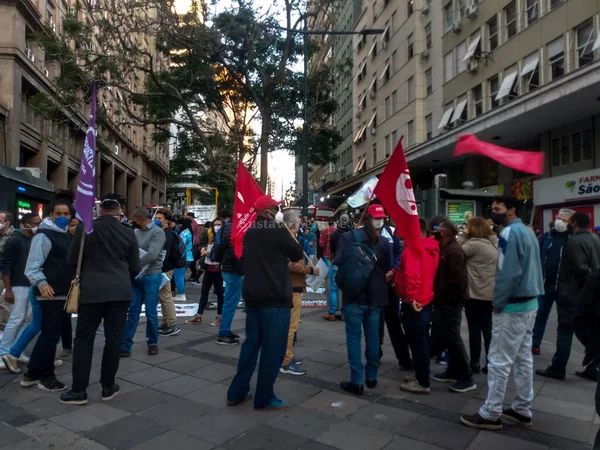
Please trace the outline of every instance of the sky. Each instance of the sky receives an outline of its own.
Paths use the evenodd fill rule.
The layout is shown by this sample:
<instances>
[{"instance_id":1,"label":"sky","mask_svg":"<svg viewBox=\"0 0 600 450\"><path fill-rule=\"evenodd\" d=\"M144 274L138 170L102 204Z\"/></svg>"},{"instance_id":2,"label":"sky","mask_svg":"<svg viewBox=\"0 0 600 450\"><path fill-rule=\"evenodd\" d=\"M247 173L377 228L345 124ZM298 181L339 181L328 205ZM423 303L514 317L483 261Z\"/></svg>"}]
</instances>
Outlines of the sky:
<instances>
[{"instance_id":1,"label":"sky","mask_svg":"<svg viewBox=\"0 0 600 450\"><path fill-rule=\"evenodd\" d=\"M269 175L273 178L275 183L274 198L277 200L283 200L282 195L282 189L284 194L287 189L295 182L295 159L286 151L281 150L273 152L269 155ZM210 14L218 13L232 3L228 0L217 0L215 5L211 5L209 0L207 2ZM184 12L190 8L191 0L176 0L175 5L176 11L180 13ZM273 0L255 0L254 6L260 8L273 5ZM260 131L260 122L255 121L253 125L254 132L258 134ZM282 3L282 0L275 0L275 3ZM301 71L301 60L298 66Z\"/></svg>"}]
</instances>

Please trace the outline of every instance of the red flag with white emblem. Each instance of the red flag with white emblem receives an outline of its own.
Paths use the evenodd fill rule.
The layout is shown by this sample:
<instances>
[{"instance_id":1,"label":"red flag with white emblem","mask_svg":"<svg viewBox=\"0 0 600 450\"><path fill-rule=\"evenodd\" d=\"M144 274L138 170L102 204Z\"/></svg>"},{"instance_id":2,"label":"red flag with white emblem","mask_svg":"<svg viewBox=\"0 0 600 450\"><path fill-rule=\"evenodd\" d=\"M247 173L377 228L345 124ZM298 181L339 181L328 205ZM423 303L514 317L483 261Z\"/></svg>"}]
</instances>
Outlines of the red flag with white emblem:
<instances>
[{"instance_id":1,"label":"red flag with white emblem","mask_svg":"<svg viewBox=\"0 0 600 450\"><path fill-rule=\"evenodd\" d=\"M396 232L399 237L403 238L408 249L416 249L421 248L421 237L418 213L409 171L402 144L403 135L399 141L379 180L374 192L380 201L396 224Z\"/></svg>"},{"instance_id":2,"label":"red flag with white emblem","mask_svg":"<svg viewBox=\"0 0 600 450\"><path fill-rule=\"evenodd\" d=\"M254 205L257 199L264 194L259 186L241 161L238 162L236 181L236 192L234 202L233 216L232 223L233 227L231 237L231 241L234 246L236 257L241 258L243 251L243 239L247 231L256 220L256 214L254 209Z\"/></svg>"}]
</instances>

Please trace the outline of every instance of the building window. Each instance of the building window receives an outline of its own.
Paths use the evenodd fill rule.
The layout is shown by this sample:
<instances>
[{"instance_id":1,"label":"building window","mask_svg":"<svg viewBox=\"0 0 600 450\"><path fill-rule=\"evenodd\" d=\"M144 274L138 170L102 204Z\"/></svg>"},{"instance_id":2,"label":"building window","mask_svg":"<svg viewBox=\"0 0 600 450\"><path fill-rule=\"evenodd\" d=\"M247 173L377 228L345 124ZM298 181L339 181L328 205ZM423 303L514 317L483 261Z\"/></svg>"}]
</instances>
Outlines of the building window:
<instances>
[{"instance_id":1,"label":"building window","mask_svg":"<svg viewBox=\"0 0 600 450\"><path fill-rule=\"evenodd\" d=\"M426 136L427 140L432 139L432 114L428 114L425 119L426 125Z\"/></svg>"},{"instance_id":2,"label":"building window","mask_svg":"<svg viewBox=\"0 0 600 450\"><path fill-rule=\"evenodd\" d=\"M432 46L432 27L430 22L429 24L427 24L425 28L426 36L426 45L427 49L430 49Z\"/></svg>"},{"instance_id":3,"label":"building window","mask_svg":"<svg viewBox=\"0 0 600 450\"><path fill-rule=\"evenodd\" d=\"M593 28L593 24L591 20L588 21L576 29L577 45L577 55L578 67L582 67L594 61L593 45L594 47Z\"/></svg>"},{"instance_id":4,"label":"building window","mask_svg":"<svg viewBox=\"0 0 600 450\"><path fill-rule=\"evenodd\" d=\"M415 100L414 85L414 78L410 77L407 82L407 99L408 103L410 103Z\"/></svg>"},{"instance_id":5,"label":"building window","mask_svg":"<svg viewBox=\"0 0 600 450\"><path fill-rule=\"evenodd\" d=\"M550 146L551 148L551 163L552 167L563 167L578 163L589 161L593 160L593 131L590 129L574 132L574 133L552 138Z\"/></svg>"},{"instance_id":6,"label":"building window","mask_svg":"<svg viewBox=\"0 0 600 450\"><path fill-rule=\"evenodd\" d=\"M554 80L559 78L563 76L566 71L565 64L564 37L560 37L547 45L548 60L550 68L550 80Z\"/></svg>"},{"instance_id":7,"label":"building window","mask_svg":"<svg viewBox=\"0 0 600 450\"><path fill-rule=\"evenodd\" d=\"M377 145L375 144L373 144L372 149L372 163L374 166L377 162Z\"/></svg>"},{"instance_id":8,"label":"building window","mask_svg":"<svg viewBox=\"0 0 600 450\"><path fill-rule=\"evenodd\" d=\"M394 130L391 135L391 142L390 149L393 145L395 147L398 141L397 135L397 131L395 130ZM387 154L386 156L388 156Z\"/></svg>"},{"instance_id":9,"label":"building window","mask_svg":"<svg viewBox=\"0 0 600 450\"><path fill-rule=\"evenodd\" d=\"M467 52L467 44L466 40L462 42L457 46L457 74L459 74L466 71L467 69L467 61L465 61L465 56Z\"/></svg>"},{"instance_id":10,"label":"building window","mask_svg":"<svg viewBox=\"0 0 600 450\"><path fill-rule=\"evenodd\" d=\"M527 25L529 26L539 18L539 8L538 1L540 0L527 0L526 7L526 15Z\"/></svg>"},{"instance_id":11,"label":"building window","mask_svg":"<svg viewBox=\"0 0 600 450\"><path fill-rule=\"evenodd\" d=\"M549 3L550 9L553 9L562 4L566 0L549 0Z\"/></svg>"},{"instance_id":12,"label":"building window","mask_svg":"<svg viewBox=\"0 0 600 450\"><path fill-rule=\"evenodd\" d=\"M444 81L447 82L453 78L454 76L454 53L455 52L451 51L445 55L444 60Z\"/></svg>"},{"instance_id":13,"label":"building window","mask_svg":"<svg viewBox=\"0 0 600 450\"><path fill-rule=\"evenodd\" d=\"M500 101L496 99L500 87L498 75L496 75L488 80L488 83L490 95L490 109L492 110L496 108L500 105Z\"/></svg>"},{"instance_id":14,"label":"building window","mask_svg":"<svg viewBox=\"0 0 600 450\"><path fill-rule=\"evenodd\" d=\"M397 90L392 92L392 101L391 99L392 104L392 110L393 114L394 114L401 109L399 104L398 103L398 94Z\"/></svg>"},{"instance_id":15,"label":"building window","mask_svg":"<svg viewBox=\"0 0 600 450\"><path fill-rule=\"evenodd\" d=\"M425 74L426 82L426 95L428 95L432 94L432 89L433 91L432 84L433 83L432 76L432 69L428 69Z\"/></svg>"},{"instance_id":16,"label":"building window","mask_svg":"<svg viewBox=\"0 0 600 450\"><path fill-rule=\"evenodd\" d=\"M391 97L389 95L385 100L385 118L388 119L393 114L392 107Z\"/></svg>"},{"instance_id":17,"label":"building window","mask_svg":"<svg viewBox=\"0 0 600 450\"><path fill-rule=\"evenodd\" d=\"M472 89L472 95L473 107L472 114L473 118L477 117L483 114L483 100L482 85L478 85Z\"/></svg>"},{"instance_id":18,"label":"building window","mask_svg":"<svg viewBox=\"0 0 600 450\"><path fill-rule=\"evenodd\" d=\"M407 3L407 14L409 18L413 13L414 11L414 0L408 0Z\"/></svg>"},{"instance_id":19,"label":"building window","mask_svg":"<svg viewBox=\"0 0 600 450\"><path fill-rule=\"evenodd\" d=\"M414 55L414 40L412 32L408 37L407 39L408 51L408 59L410 60Z\"/></svg>"},{"instance_id":20,"label":"building window","mask_svg":"<svg viewBox=\"0 0 600 450\"><path fill-rule=\"evenodd\" d=\"M490 52L498 47L498 21L497 16L493 16L487 23L488 47Z\"/></svg>"},{"instance_id":21,"label":"building window","mask_svg":"<svg viewBox=\"0 0 600 450\"><path fill-rule=\"evenodd\" d=\"M452 30L454 26L454 11L452 1L444 8L445 26L445 31L447 32L452 31Z\"/></svg>"},{"instance_id":22,"label":"building window","mask_svg":"<svg viewBox=\"0 0 600 450\"><path fill-rule=\"evenodd\" d=\"M387 81L389 81L391 75L390 68L389 59L387 62L386 60L386 65L381 75L380 76L380 80L383 80L384 85Z\"/></svg>"},{"instance_id":23,"label":"building window","mask_svg":"<svg viewBox=\"0 0 600 450\"><path fill-rule=\"evenodd\" d=\"M384 139L385 145L385 156L387 159L390 155L391 151L391 146L390 135L386 135Z\"/></svg>"},{"instance_id":24,"label":"building window","mask_svg":"<svg viewBox=\"0 0 600 450\"><path fill-rule=\"evenodd\" d=\"M536 52L528 56L525 60L524 60L520 75L523 83L523 91L528 92L532 91L539 87L540 83L539 76L539 54L540 53Z\"/></svg>"},{"instance_id":25,"label":"building window","mask_svg":"<svg viewBox=\"0 0 600 450\"><path fill-rule=\"evenodd\" d=\"M506 40L510 39L517 34L517 9L516 2L514 1L508 5L504 10L505 21L506 27Z\"/></svg>"},{"instance_id":26,"label":"building window","mask_svg":"<svg viewBox=\"0 0 600 450\"><path fill-rule=\"evenodd\" d=\"M392 73L395 73L400 67L398 56L398 52L396 51L394 51L392 55L391 61Z\"/></svg>"},{"instance_id":27,"label":"building window","mask_svg":"<svg viewBox=\"0 0 600 450\"><path fill-rule=\"evenodd\" d=\"M457 0L458 11L457 17L458 21L462 20L463 19L467 16L466 12L467 4L467 0Z\"/></svg>"},{"instance_id":28,"label":"building window","mask_svg":"<svg viewBox=\"0 0 600 450\"><path fill-rule=\"evenodd\" d=\"M505 70L503 76L502 82L499 90L496 96L496 100L500 101L506 98L510 100L518 96L518 84L517 80L518 72L516 65L510 68Z\"/></svg>"},{"instance_id":29,"label":"building window","mask_svg":"<svg viewBox=\"0 0 600 450\"><path fill-rule=\"evenodd\" d=\"M408 122L407 127L407 146L411 146L413 145L415 141L414 132L414 120L413 122L412 120Z\"/></svg>"}]
</instances>

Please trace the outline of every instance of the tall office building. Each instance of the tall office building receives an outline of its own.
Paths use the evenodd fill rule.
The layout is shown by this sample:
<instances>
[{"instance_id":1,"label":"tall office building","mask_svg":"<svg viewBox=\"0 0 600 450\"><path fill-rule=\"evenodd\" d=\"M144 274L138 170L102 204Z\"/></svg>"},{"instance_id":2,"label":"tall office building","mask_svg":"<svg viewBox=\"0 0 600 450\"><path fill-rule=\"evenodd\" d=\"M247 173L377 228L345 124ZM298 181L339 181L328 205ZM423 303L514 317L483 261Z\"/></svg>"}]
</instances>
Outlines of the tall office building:
<instances>
[{"instance_id":1,"label":"tall office building","mask_svg":"<svg viewBox=\"0 0 600 450\"><path fill-rule=\"evenodd\" d=\"M41 91L58 102L54 81L60 69L56 63L46 59L43 49L36 45L33 36L43 30L58 35L62 33L63 23L68 7L78 11L78 19L92 26L99 17L103 17L102 4L99 0L83 1L19 0L15 1L0 1L0 25L4 31L0 34L0 77L2 81L0 89L0 160L4 166L26 168L35 176L51 182L54 188L76 188L77 179L89 115L89 107L64 107L64 119L53 121L36 116L30 104L31 97ZM96 163L99 195L109 192L117 192L128 198L129 206L164 203L165 199L166 178L169 168L168 144L158 145L152 141L153 126L140 127L116 124L124 113L123 96L117 88L101 89L98 93L98 114L97 137L99 150ZM145 74L136 72L129 75L127 81L133 91L143 91ZM145 36L131 36L137 45L154 52L152 40ZM159 58L160 64L166 63Z\"/></svg>"}]
</instances>

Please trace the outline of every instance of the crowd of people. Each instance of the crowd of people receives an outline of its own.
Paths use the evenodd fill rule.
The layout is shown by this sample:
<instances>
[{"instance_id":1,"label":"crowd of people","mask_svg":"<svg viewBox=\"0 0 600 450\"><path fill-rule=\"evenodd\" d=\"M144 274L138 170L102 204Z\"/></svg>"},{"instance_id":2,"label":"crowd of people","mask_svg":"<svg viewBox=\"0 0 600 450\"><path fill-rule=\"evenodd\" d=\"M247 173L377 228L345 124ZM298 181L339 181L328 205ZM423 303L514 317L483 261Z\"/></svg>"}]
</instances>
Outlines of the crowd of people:
<instances>
[{"instance_id":1,"label":"crowd of people","mask_svg":"<svg viewBox=\"0 0 600 450\"><path fill-rule=\"evenodd\" d=\"M550 232L538 238L517 216L517 199L505 195L494 199L489 219L471 216L463 228L442 216L420 221L420 242L406 242L397 233L381 204L371 204L358 221L343 213L336 222L332 217L321 230L293 209L279 213L279 203L267 195L259 197L254 206L258 218L245 234L242 257L236 255L231 211L221 210L214 221L199 227L192 215L176 220L167 208L153 213L139 206L125 216L126 203L119 195L104 196L90 234L74 215L72 195L59 194L51 204L47 218L25 213L18 227L10 213L0 211L0 268L3 286L3 330L0 346L4 368L18 374L27 363L20 385L55 392L67 390L53 370L73 352L73 385L60 399L65 404L86 405L95 336L102 323L105 342L101 370L102 400L111 400L120 389L115 380L120 358L132 356L134 339L142 309L146 317L146 339L148 355L159 354L159 337L179 334L174 301L185 300L186 271L191 270L190 282L202 284L197 313L185 322L191 326L202 324L211 288L217 296L217 314L211 326L219 327L215 344L233 346L240 344L240 337L232 331L232 322L243 296L246 327L237 370L226 397L231 407L253 398L255 409L284 409L288 404L274 394L274 384L279 373L301 376L307 373L303 360L294 354L293 345L298 331L307 275L321 275L316 260L321 257L328 269L327 284L328 307L323 317L326 321L344 320L350 378L340 384L342 390L357 396L376 386L386 327L400 369L409 372L399 390L423 395L431 394L431 380L447 384L452 392L465 393L476 389L473 374L487 373L489 395L477 414L461 416L462 423L475 428L501 429L502 419L531 427L534 367L533 356L539 353L551 306L556 302L559 316L557 348L550 367L536 372L542 376L564 380L574 334L585 345L584 369L576 375L596 381L600 355L599 307L591 291L600 283L600 239L588 231L591 219L585 214L561 209ZM81 292L73 346L70 316L63 309L79 260ZM517 389L511 408L502 408L511 369ZM461 335L463 312L466 316L469 333L469 353ZM258 363L258 378L254 394L249 383ZM431 375L431 363L434 359L446 368ZM29 359L22 351L38 336ZM62 350L56 359L56 347L62 338ZM363 362L362 335L366 341ZM163 320L159 326L159 304Z\"/></svg>"}]
</instances>

